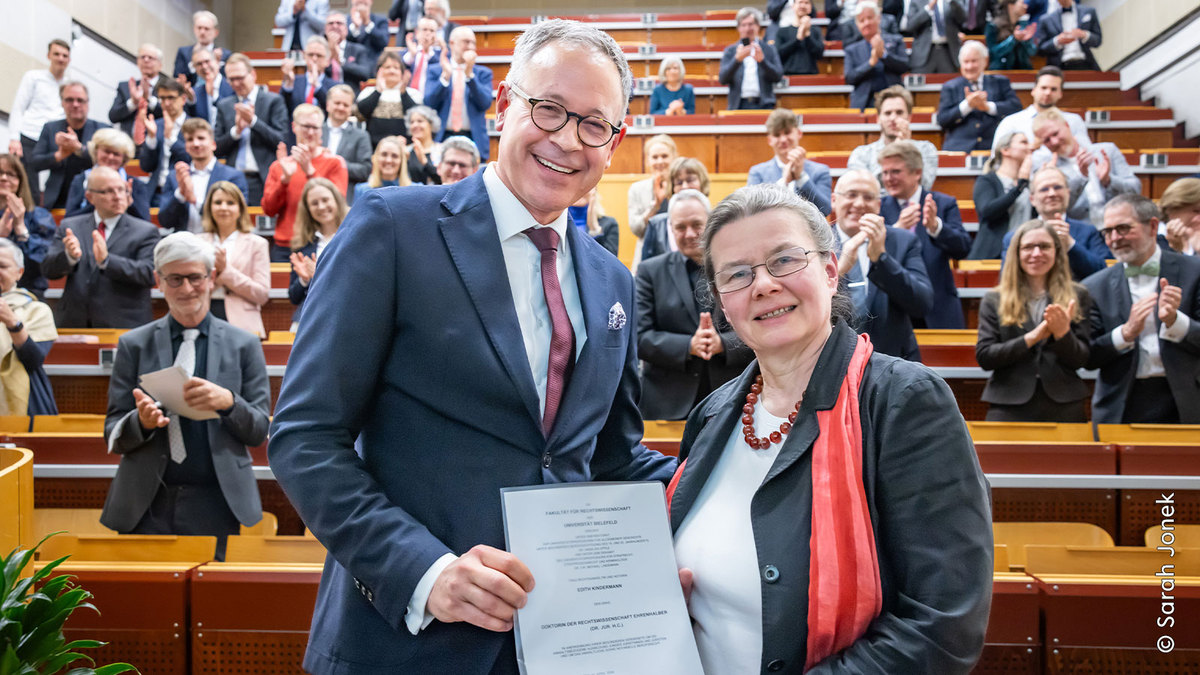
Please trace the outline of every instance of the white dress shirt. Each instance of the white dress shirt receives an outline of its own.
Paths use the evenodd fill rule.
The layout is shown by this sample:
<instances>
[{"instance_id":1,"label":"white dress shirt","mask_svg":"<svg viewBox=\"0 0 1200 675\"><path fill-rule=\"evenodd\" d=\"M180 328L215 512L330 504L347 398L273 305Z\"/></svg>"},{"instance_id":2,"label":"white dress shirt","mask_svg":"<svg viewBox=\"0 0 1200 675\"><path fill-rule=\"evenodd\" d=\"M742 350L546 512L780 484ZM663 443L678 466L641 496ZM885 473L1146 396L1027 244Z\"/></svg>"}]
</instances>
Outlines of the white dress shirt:
<instances>
[{"instance_id":1,"label":"white dress shirt","mask_svg":"<svg viewBox=\"0 0 1200 675\"><path fill-rule=\"evenodd\" d=\"M65 117L59 91L61 85L67 81L69 76L65 71L63 79L55 79L49 70L30 70L22 76L10 113L8 125L11 140L18 140L18 134L34 140L38 139L45 123Z\"/></svg>"},{"instance_id":2,"label":"white dress shirt","mask_svg":"<svg viewBox=\"0 0 1200 675\"><path fill-rule=\"evenodd\" d=\"M241 160L242 154L242 149L244 149L244 161L237 168L245 173L261 173L261 169L258 165L251 147L252 126L257 122L256 114L251 121L251 124L245 128L240 136L238 136L240 146L237 158ZM258 91L258 87L254 87L246 98L248 104L253 108L256 104ZM236 121L233 127L231 134L236 130ZM236 99L240 102L240 96Z\"/></svg>"},{"instance_id":3,"label":"white dress shirt","mask_svg":"<svg viewBox=\"0 0 1200 675\"><path fill-rule=\"evenodd\" d=\"M695 638L705 673L757 673L761 670L762 647L762 586L751 515L751 501L771 468L782 446L775 443L767 450L753 450L746 444L739 424L731 433L717 463L675 536L675 553L678 567L692 569L694 584L689 604ZM764 436L788 420L773 416L758 404L754 412L755 428Z\"/></svg>"},{"instance_id":4,"label":"white dress shirt","mask_svg":"<svg viewBox=\"0 0 1200 675\"><path fill-rule=\"evenodd\" d=\"M483 179L495 219L508 279L527 357L539 399L539 411L544 415L552 323L541 280L541 253L529 238L522 233L527 229L541 226L501 180L493 162L484 170ZM575 334L577 358L588 338L566 228L571 225L565 209L555 221L546 226L558 233L560 241L556 263L559 282L567 312ZM405 616L406 627L414 635L431 623L434 617L425 608L433 585L439 574L458 557L448 552L433 563L416 585Z\"/></svg>"},{"instance_id":5,"label":"white dress shirt","mask_svg":"<svg viewBox=\"0 0 1200 675\"><path fill-rule=\"evenodd\" d=\"M1086 57L1079 40L1074 40L1062 46L1061 51L1061 60L1065 62L1085 59ZM1071 31L1078 27L1078 18L1079 6L1073 3L1073 11L1060 12L1062 27L1064 32Z\"/></svg>"},{"instance_id":6,"label":"white dress shirt","mask_svg":"<svg viewBox=\"0 0 1200 675\"><path fill-rule=\"evenodd\" d=\"M97 212L93 212L96 228L103 221L105 225L105 230L103 235L106 243L111 239L112 234L121 218L121 214L107 219L102 219ZM89 237L88 239L79 238L79 241L81 249L91 250L92 242ZM70 266L74 266L82 259L73 257L68 252L67 256ZM108 258L106 257L104 261L96 265L100 269L106 269Z\"/></svg>"},{"instance_id":7,"label":"white dress shirt","mask_svg":"<svg viewBox=\"0 0 1200 675\"><path fill-rule=\"evenodd\" d=\"M1032 143L1035 139L1032 128L1033 120L1039 112L1035 104L1031 105L1002 119L995 130L992 149L995 150L1003 137L1009 133L1020 132ZM1072 136L1083 146L1090 145L1087 126L1082 117L1074 113L1059 110L1059 112L1068 123Z\"/></svg>"},{"instance_id":8,"label":"white dress shirt","mask_svg":"<svg viewBox=\"0 0 1200 675\"><path fill-rule=\"evenodd\" d=\"M921 198L922 188L918 185L917 190L911 195L899 204L901 211L907 206L911 205L915 205L919 210L923 210L924 206ZM935 238L940 235L943 225L942 218L936 217L936 228L928 234L931 238ZM909 231L915 231L916 227L925 227L919 223Z\"/></svg>"},{"instance_id":9,"label":"white dress shirt","mask_svg":"<svg viewBox=\"0 0 1200 675\"><path fill-rule=\"evenodd\" d=\"M973 109L966 98L960 102L958 108L961 116L966 117ZM997 105L994 101L988 100L986 106L986 112L988 115L995 116L999 113ZM984 90L983 76L980 76L980 79L974 82L968 81L968 83L973 90Z\"/></svg>"},{"instance_id":10,"label":"white dress shirt","mask_svg":"<svg viewBox=\"0 0 1200 675\"><path fill-rule=\"evenodd\" d=\"M1140 352L1137 360L1136 379L1165 376L1165 369L1162 362L1159 342L1159 338L1172 342L1181 342L1186 335L1190 326L1190 319L1180 307L1174 325L1169 327L1163 322L1156 330L1157 314L1154 310L1147 318L1141 331L1134 342L1125 342L1120 325L1113 329L1111 337L1114 348L1120 351L1128 351L1136 346ZM1130 291L1132 304L1136 304L1140 299L1159 292L1159 276L1139 275L1126 278ZM1162 250L1156 246L1152 255L1147 261L1161 264Z\"/></svg>"},{"instance_id":11,"label":"white dress shirt","mask_svg":"<svg viewBox=\"0 0 1200 675\"><path fill-rule=\"evenodd\" d=\"M197 167L193 162L190 169L193 191L196 201L188 203L188 230L194 233L199 233L203 231L201 211L213 170L217 161L214 156L204 167ZM181 203L185 202L181 188L177 187L174 193L173 198Z\"/></svg>"},{"instance_id":12,"label":"white dress shirt","mask_svg":"<svg viewBox=\"0 0 1200 675\"><path fill-rule=\"evenodd\" d=\"M755 53L761 49L759 42L755 39L750 46L751 50L749 55L742 61L743 71L743 76L741 88L741 99L757 98L761 96L761 91L758 73L759 64L755 57Z\"/></svg>"}]
</instances>

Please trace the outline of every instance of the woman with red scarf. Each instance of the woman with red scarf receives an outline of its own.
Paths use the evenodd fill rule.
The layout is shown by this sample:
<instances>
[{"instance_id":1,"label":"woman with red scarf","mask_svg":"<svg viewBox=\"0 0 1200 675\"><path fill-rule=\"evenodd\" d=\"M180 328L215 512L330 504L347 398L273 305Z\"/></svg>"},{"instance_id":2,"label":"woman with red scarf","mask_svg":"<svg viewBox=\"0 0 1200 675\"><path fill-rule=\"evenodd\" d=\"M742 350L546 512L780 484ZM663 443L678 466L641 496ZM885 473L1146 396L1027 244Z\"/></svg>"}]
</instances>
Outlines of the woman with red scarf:
<instances>
[{"instance_id":1,"label":"woman with red scarf","mask_svg":"<svg viewBox=\"0 0 1200 675\"><path fill-rule=\"evenodd\" d=\"M693 579L689 606L705 673L968 673L981 653L992 591L992 537L988 490L964 422L948 385L924 366L873 352L870 341L849 327L854 302L846 291L839 293L836 235L815 207L776 185L741 188L714 208L704 233L705 274L730 324L757 357L742 375L714 392L690 414L681 447L681 465L668 490L670 518L681 577ZM868 279L896 264L884 254L869 265Z\"/></svg>"}]
</instances>

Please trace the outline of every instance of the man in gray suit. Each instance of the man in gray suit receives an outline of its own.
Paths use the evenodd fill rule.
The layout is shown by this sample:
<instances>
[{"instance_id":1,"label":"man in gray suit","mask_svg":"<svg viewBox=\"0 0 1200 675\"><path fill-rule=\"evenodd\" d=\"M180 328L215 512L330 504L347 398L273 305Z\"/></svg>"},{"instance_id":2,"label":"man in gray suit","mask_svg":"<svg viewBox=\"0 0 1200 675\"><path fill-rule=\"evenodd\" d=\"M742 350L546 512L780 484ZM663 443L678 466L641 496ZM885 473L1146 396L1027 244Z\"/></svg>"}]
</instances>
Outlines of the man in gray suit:
<instances>
[{"instance_id":1,"label":"man in gray suit","mask_svg":"<svg viewBox=\"0 0 1200 675\"><path fill-rule=\"evenodd\" d=\"M64 219L59 227L42 264L42 272L48 279L67 278L63 294L55 309L55 322L58 327L75 328L133 328L152 320L150 290L154 283L151 255L160 235L155 225L125 214L130 198L127 184L115 170L105 167L94 167L89 176L84 198L95 207L95 211Z\"/></svg>"},{"instance_id":2,"label":"man in gray suit","mask_svg":"<svg viewBox=\"0 0 1200 675\"><path fill-rule=\"evenodd\" d=\"M371 158L372 152L370 138L367 132L357 127L350 118L355 97L354 90L346 84L340 84L328 89L325 106L327 114L326 123L322 131L322 145L343 158L347 164L348 180L347 198L352 198L356 184L366 181L371 171Z\"/></svg>"},{"instance_id":3,"label":"man in gray suit","mask_svg":"<svg viewBox=\"0 0 1200 675\"><path fill-rule=\"evenodd\" d=\"M910 60L913 73L954 73L958 71L958 51L960 46L959 33L966 18L966 10L958 0L910 0L904 3L903 12L899 19L899 29L903 36L913 38Z\"/></svg>"},{"instance_id":4,"label":"man in gray suit","mask_svg":"<svg viewBox=\"0 0 1200 675\"><path fill-rule=\"evenodd\" d=\"M234 53L227 61L225 75L234 91L234 95L220 100L217 105L217 121L215 128L218 156L245 175L249 190L246 196L249 204L255 207L261 203L263 187L270 165L274 161L278 144L284 140L289 127L288 111L282 97L256 85L256 73L249 59L244 54Z\"/></svg>"},{"instance_id":5,"label":"man in gray suit","mask_svg":"<svg viewBox=\"0 0 1200 675\"><path fill-rule=\"evenodd\" d=\"M101 523L121 533L148 534L217 535L217 559L223 559L225 537L239 532L239 524L253 525L261 519L261 504L248 449L265 441L268 427L269 388L263 353L257 337L210 315L210 298L214 285L214 248L190 232L177 232L162 239L154 249L155 276L168 304L168 315L121 336L110 380L105 428L108 449L122 457L101 515ZM139 377L175 365L191 375L183 386L183 401L203 418L189 418L162 407L138 386Z\"/></svg>"}]
</instances>

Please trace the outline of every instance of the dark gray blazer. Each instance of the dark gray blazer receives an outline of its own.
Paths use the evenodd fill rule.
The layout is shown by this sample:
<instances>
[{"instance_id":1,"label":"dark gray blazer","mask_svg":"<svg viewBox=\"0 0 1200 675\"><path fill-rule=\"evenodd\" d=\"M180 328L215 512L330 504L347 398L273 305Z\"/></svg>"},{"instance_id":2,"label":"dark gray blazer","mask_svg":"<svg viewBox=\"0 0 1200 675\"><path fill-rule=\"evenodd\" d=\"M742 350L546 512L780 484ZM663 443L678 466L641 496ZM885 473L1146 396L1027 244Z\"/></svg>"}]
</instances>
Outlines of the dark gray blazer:
<instances>
[{"instance_id":1,"label":"dark gray blazer","mask_svg":"<svg viewBox=\"0 0 1200 675\"><path fill-rule=\"evenodd\" d=\"M351 127L344 130L337 149L336 154L344 158L347 166L349 185L347 194L353 194L355 184L366 181L370 174L372 150L370 138L366 131L358 128ZM327 124L322 131L322 145L329 143L330 130Z\"/></svg>"},{"instance_id":2,"label":"dark gray blazer","mask_svg":"<svg viewBox=\"0 0 1200 675\"><path fill-rule=\"evenodd\" d=\"M150 289L155 283L153 271L153 250L160 237L159 228L148 222L123 214L107 241L108 255L105 270L98 267L92 254L92 233L97 226L94 212L64 219L59 226L42 266L43 273L48 279L67 278L63 294L55 307L55 324L61 328L103 327L108 328L134 328L152 320ZM83 257L72 267L65 251L63 236L69 227L79 241Z\"/></svg>"},{"instance_id":3,"label":"dark gray blazer","mask_svg":"<svg viewBox=\"0 0 1200 675\"><path fill-rule=\"evenodd\" d=\"M170 456L167 429L144 430L139 422L133 393L140 375L168 367L174 362L168 317L164 317L121 336L110 379L104 431L111 452L122 456L101 516L101 523L122 533L134 528L148 509L160 485ZM207 341L207 379L233 392L234 404L230 413L205 423L217 480L231 510L242 524L250 526L261 520L261 503L248 448L265 442L269 421L270 390L263 352L257 337L212 316Z\"/></svg>"},{"instance_id":4,"label":"dark gray blazer","mask_svg":"<svg viewBox=\"0 0 1200 675\"><path fill-rule=\"evenodd\" d=\"M774 104L776 98L774 90L775 83L781 80L783 73L782 63L776 48L759 39L758 44L764 55L764 59L758 63L757 71L760 90L759 101L764 104ZM728 46L723 52L719 69L719 82L729 88L727 103L727 110L737 110L740 104L744 69L743 63L736 60L735 55L740 42Z\"/></svg>"},{"instance_id":5,"label":"dark gray blazer","mask_svg":"<svg viewBox=\"0 0 1200 675\"><path fill-rule=\"evenodd\" d=\"M1087 363L1089 352L1088 339L1091 298L1084 286L1076 284L1077 304L1083 318L1071 324L1071 330L1061 339L1049 338L1029 348L1023 337L1037 325L1028 317L1021 325L1001 325L999 317L1000 293L994 289L984 296L980 309L976 354L977 361L982 368L993 371L981 397L984 402L1018 406L1028 402L1033 396L1039 378L1048 397L1062 404L1087 398L1088 390L1076 371Z\"/></svg>"},{"instance_id":6,"label":"dark gray blazer","mask_svg":"<svg viewBox=\"0 0 1200 675\"><path fill-rule=\"evenodd\" d=\"M724 351L708 361L708 373L713 389L737 376L753 358L753 352L739 340L710 299L702 303L692 289L687 272L685 256L676 250L642 262L636 279L638 331L638 354L642 362L642 388L640 406L644 419L659 420L684 420L695 404L700 381L702 360L689 354L691 338L698 328L701 311L711 311L714 325L720 332Z\"/></svg>"},{"instance_id":7,"label":"dark gray blazer","mask_svg":"<svg viewBox=\"0 0 1200 675\"><path fill-rule=\"evenodd\" d=\"M109 124L88 119L77 136L83 147L75 154L70 155L60 162L54 158L58 148L55 137L58 132L65 132L69 126L65 118L46 123L32 151L27 159L28 172L32 175L48 169L50 173L42 193L42 206L48 209L59 208L65 204L71 182L74 176L93 166L93 159L88 152L87 145L96 131L102 128L108 128Z\"/></svg>"},{"instance_id":8,"label":"dark gray blazer","mask_svg":"<svg viewBox=\"0 0 1200 675\"><path fill-rule=\"evenodd\" d=\"M1132 306L1132 300L1122 264L1115 264L1088 277L1083 282L1094 299L1090 314L1091 330L1091 352L1087 367L1100 369L1092 401L1093 421L1100 424L1121 424L1128 393L1135 377L1140 349L1134 348L1121 353L1112 344L1111 331L1127 320ZM1183 341L1176 343L1159 339L1160 354L1168 383L1180 415L1180 422L1186 424L1200 424L1200 259L1163 249L1160 276L1183 290L1179 311L1189 316L1190 326ZM1162 326L1155 313L1146 320L1155 322L1156 330Z\"/></svg>"},{"instance_id":9,"label":"dark gray blazer","mask_svg":"<svg viewBox=\"0 0 1200 675\"><path fill-rule=\"evenodd\" d=\"M869 361L859 393L862 434L862 476L877 549L883 608L859 640L807 671L811 674L854 673L969 673L982 651L992 592L992 534L988 487L952 392L941 378L923 366L876 353ZM855 333L840 321L822 350L795 423L751 505L749 523L759 547L756 555L763 569L778 572L772 580L761 582L762 606L761 672L803 673L806 655L812 501L812 446L819 432L816 411L832 409L854 348ZM679 454L686 461L670 506L670 527L677 533L711 475L731 434L740 434L742 405L759 369L756 361L738 378L715 392L689 416Z\"/></svg>"},{"instance_id":10,"label":"dark gray blazer","mask_svg":"<svg viewBox=\"0 0 1200 675\"><path fill-rule=\"evenodd\" d=\"M255 102L256 121L250 129L250 147L264 182L270 166L274 162L278 143L283 142L289 131L288 111L282 97L260 87ZM236 116L233 109L238 97L230 96L217 101L217 123L215 127L215 137L218 157L226 160L227 164L235 168L240 140L230 134L235 126Z\"/></svg>"}]
</instances>

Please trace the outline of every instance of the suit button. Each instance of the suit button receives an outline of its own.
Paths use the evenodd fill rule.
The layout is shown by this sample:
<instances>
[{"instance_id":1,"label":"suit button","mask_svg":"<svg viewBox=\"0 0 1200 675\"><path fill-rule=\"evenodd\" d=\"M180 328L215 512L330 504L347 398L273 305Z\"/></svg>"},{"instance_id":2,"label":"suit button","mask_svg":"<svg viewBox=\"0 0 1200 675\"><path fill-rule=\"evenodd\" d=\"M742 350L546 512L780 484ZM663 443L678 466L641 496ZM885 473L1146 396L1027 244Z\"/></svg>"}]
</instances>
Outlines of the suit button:
<instances>
[{"instance_id":1,"label":"suit button","mask_svg":"<svg viewBox=\"0 0 1200 675\"><path fill-rule=\"evenodd\" d=\"M778 569L773 565L766 565L763 569L762 574L763 580L767 583L772 584L778 581L780 575Z\"/></svg>"},{"instance_id":2,"label":"suit button","mask_svg":"<svg viewBox=\"0 0 1200 675\"><path fill-rule=\"evenodd\" d=\"M552 459L550 453L547 452L543 455L542 460L543 467L547 469L551 467Z\"/></svg>"},{"instance_id":3,"label":"suit button","mask_svg":"<svg viewBox=\"0 0 1200 675\"><path fill-rule=\"evenodd\" d=\"M785 664L784 660L776 659L769 662L766 667L768 671L772 672L776 672L780 671L784 668Z\"/></svg>"}]
</instances>

